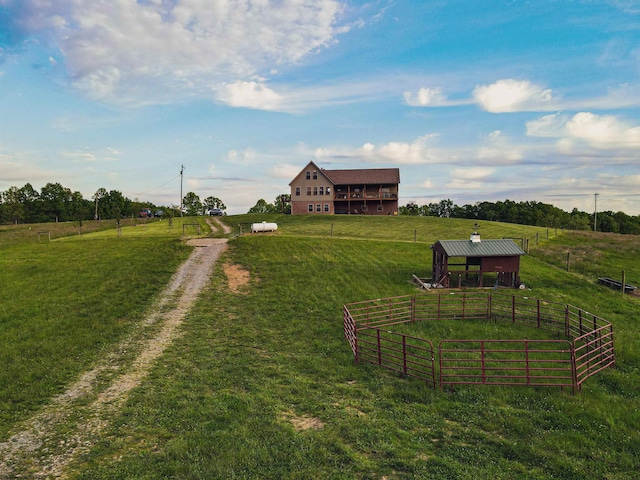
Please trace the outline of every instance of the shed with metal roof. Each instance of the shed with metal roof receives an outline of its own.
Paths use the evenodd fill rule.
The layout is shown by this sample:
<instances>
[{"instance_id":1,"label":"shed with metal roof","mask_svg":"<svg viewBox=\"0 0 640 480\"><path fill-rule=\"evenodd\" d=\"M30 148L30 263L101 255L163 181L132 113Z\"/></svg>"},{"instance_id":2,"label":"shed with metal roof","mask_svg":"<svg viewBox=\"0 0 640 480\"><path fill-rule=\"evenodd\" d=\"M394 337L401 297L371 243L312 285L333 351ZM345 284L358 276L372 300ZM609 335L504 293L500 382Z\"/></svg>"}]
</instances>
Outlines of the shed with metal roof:
<instances>
[{"instance_id":1,"label":"shed with metal roof","mask_svg":"<svg viewBox=\"0 0 640 480\"><path fill-rule=\"evenodd\" d=\"M431 246L432 252L432 285L446 287L468 285L473 284L482 287L485 274L490 273L495 273L495 285L503 285L517 287L520 283L519 275L520 257L526 253L510 239L500 239L482 240L476 230L471 236L469 240L440 240ZM461 259L457 263L454 259Z\"/></svg>"}]
</instances>

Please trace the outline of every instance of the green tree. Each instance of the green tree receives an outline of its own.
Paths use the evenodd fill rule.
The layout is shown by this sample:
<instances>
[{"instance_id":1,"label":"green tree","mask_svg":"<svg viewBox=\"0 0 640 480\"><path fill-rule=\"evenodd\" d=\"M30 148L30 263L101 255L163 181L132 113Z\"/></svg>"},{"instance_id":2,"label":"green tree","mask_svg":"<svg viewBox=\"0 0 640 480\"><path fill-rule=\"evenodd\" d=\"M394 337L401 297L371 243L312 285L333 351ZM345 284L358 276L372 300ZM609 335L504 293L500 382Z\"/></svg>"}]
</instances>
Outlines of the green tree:
<instances>
[{"instance_id":1,"label":"green tree","mask_svg":"<svg viewBox=\"0 0 640 480\"><path fill-rule=\"evenodd\" d=\"M205 211L209 211L215 208L218 208L223 211L226 210L226 207L222 201L218 198L213 196L208 196L202 203L203 208Z\"/></svg>"},{"instance_id":2,"label":"green tree","mask_svg":"<svg viewBox=\"0 0 640 480\"><path fill-rule=\"evenodd\" d=\"M24 206L22 200L22 195L19 188L15 186L12 186L1 194L3 201L5 218L9 221L16 224L24 220Z\"/></svg>"},{"instance_id":3,"label":"green tree","mask_svg":"<svg viewBox=\"0 0 640 480\"><path fill-rule=\"evenodd\" d=\"M72 192L69 188L65 188L59 183L47 183L41 190L40 197L43 202L44 212L47 220L63 221L67 219L67 209L71 201Z\"/></svg>"},{"instance_id":4,"label":"green tree","mask_svg":"<svg viewBox=\"0 0 640 480\"><path fill-rule=\"evenodd\" d=\"M284 214L291 214L291 194L279 194L276 198L273 204L277 211Z\"/></svg>"},{"instance_id":5,"label":"green tree","mask_svg":"<svg viewBox=\"0 0 640 480\"><path fill-rule=\"evenodd\" d=\"M83 198L82 194L77 191L72 193L68 209L70 214L74 221L78 223L78 227L79 233L84 220L88 217L90 209L91 203Z\"/></svg>"},{"instance_id":6,"label":"green tree","mask_svg":"<svg viewBox=\"0 0 640 480\"><path fill-rule=\"evenodd\" d=\"M23 206L25 222L38 222L40 218L41 212L40 213L41 206L40 195L37 190L34 189L30 183L26 183L20 190L21 199Z\"/></svg>"},{"instance_id":7,"label":"green tree","mask_svg":"<svg viewBox=\"0 0 640 480\"><path fill-rule=\"evenodd\" d=\"M203 214L203 206L198 195L193 192L188 192L183 199L183 206L185 213L189 216L195 216Z\"/></svg>"},{"instance_id":8,"label":"green tree","mask_svg":"<svg viewBox=\"0 0 640 480\"><path fill-rule=\"evenodd\" d=\"M255 205L249 209L248 213L278 213L277 208L273 204L269 204L263 199L259 199Z\"/></svg>"}]
</instances>

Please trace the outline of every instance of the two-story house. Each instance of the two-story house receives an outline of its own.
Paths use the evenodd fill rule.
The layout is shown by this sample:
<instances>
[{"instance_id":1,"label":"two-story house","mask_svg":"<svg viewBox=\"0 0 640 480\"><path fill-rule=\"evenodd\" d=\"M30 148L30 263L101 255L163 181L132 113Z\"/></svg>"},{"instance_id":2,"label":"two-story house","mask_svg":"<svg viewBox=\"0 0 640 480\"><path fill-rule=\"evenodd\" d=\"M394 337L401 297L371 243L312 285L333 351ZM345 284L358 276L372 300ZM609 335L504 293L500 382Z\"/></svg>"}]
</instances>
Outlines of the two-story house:
<instances>
[{"instance_id":1,"label":"two-story house","mask_svg":"<svg viewBox=\"0 0 640 480\"><path fill-rule=\"evenodd\" d=\"M400 179L399 168L369 169L328 170L319 168L314 162L310 162L290 183L291 191L291 214L357 214L380 215L398 215L398 196Z\"/></svg>"}]
</instances>

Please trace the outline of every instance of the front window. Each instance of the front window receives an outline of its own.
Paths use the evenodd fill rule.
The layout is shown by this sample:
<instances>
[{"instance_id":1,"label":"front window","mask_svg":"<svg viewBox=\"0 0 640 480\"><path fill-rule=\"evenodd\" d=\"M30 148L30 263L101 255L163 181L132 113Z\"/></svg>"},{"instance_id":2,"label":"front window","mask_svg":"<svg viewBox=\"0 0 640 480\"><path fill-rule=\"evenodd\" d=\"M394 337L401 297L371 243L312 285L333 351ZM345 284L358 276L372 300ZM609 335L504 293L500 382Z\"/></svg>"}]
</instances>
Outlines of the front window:
<instances>
[{"instance_id":1,"label":"front window","mask_svg":"<svg viewBox=\"0 0 640 480\"><path fill-rule=\"evenodd\" d=\"M331 189L330 191L331 187L327 187L326 190L326 195L330 195L331 191Z\"/></svg>"},{"instance_id":2,"label":"front window","mask_svg":"<svg viewBox=\"0 0 640 480\"><path fill-rule=\"evenodd\" d=\"M319 187L315 186L313 188L313 195L316 196L318 195L318 188Z\"/></svg>"},{"instance_id":3,"label":"front window","mask_svg":"<svg viewBox=\"0 0 640 480\"><path fill-rule=\"evenodd\" d=\"M316 212L321 212L321 204L317 204L316 207Z\"/></svg>"},{"instance_id":4,"label":"front window","mask_svg":"<svg viewBox=\"0 0 640 480\"><path fill-rule=\"evenodd\" d=\"M306 179L309 180L310 180L310 171L306 171Z\"/></svg>"},{"instance_id":5,"label":"front window","mask_svg":"<svg viewBox=\"0 0 640 480\"><path fill-rule=\"evenodd\" d=\"M325 187L321 186L319 188L319 195L322 195L320 196L324 195L324 188Z\"/></svg>"},{"instance_id":6,"label":"front window","mask_svg":"<svg viewBox=\"0 0 640 480\"><path fill-rule=\"evenodd\" d=\"M312 191L310 186L308 186L307 189L307 196L310 196Z\"/></svg>"},{"instance_id":7,"label":"front window","mask_svg":"<svg viewBox=\"0 0 640 480\"><path fill-rule=\"evenodd\" d=\"M299 186L298 186L296 187L295 188L295 194L296 196L300 196L301 190Z\"/></svg>"},{"instance_id":8,"label":"front window","mask_svg":"<svg viewBox=\"0 0 640 480\"><path fill-rule=\"evenodd\" d=\"M317 178L317 171L313 171L313 179L316 180Z\"/></svg>"},{"instance_id":9,"label":"front window","mask_svg":"<svg viewBox=\"0 0 640 480\"><path fill-rule=\"evenodd\" d=\"M330 208L329 204L324 204L324 212L330 212Z\"/></svg>"},{"instance_id":10,"label":"front window","mask_svg":"<svg viewBox=\"0 0 640 480\"><path fill-rule=\"evenodd\" d=\"M313 213L313 204L309 204L308 207L308 211L309 213Z\"/></svg>"}]
</instances>

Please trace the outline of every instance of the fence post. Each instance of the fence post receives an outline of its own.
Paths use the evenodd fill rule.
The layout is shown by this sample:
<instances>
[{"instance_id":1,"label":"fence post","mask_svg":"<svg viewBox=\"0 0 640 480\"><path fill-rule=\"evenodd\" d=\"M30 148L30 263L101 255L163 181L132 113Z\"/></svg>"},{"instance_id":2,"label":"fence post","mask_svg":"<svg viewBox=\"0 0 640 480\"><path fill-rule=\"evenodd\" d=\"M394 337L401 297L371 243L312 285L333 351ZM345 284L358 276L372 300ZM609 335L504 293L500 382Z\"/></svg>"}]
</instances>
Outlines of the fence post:
<instances>
[{"instance_id":1,"label":"fence post","mask_svg":"<svg viewBox=\"0 0 640 480\"><path fill-rule=\"evenodd\" d=\"M415 323L416 319L416 297L415 295L411 297L411 322L414 323Z\"/></svg>"},{"instance_id":2,"label":"fence post","mask_svg":"<svg viewBox=\"0 0 640 480\"><path fill-rule=\"evenodd\" d=\"M402 344L403 354L402 352L403 360L403 372L406 376L407 372L407 355L406 340L406 336L402 334Z\"/></svg>"},{"instance_id":3,"label":"fence post","mask_svg":"<svg viewBox=\"0 0 640 480\"><path fill-rule=\"evenodd\" d=\"M525 357L526 369L527 385L531 385L530 375L529 354L528 345L528 341L526 340L524 341L525 349Z\"/></svg>"},{"instance_id":4,"label":"fence post","mask_svg":"<svg viewBox=\"0 0 640 480\"><path fill-rule=\"evenodd\" d=\"M481 368L482 372L481 376L482 380L482 384L486 384L485 359L485 350L484 341L480 341L481 353Z\"/></svg>"},{"instance_id":5,"label":"fence post","mask_svg":"<svg viewBox=\"0 0 640 480\"><path fill-rule=\"evenodd\" d=\"M623 297L625 293L626 283L626 279L625 270L622 270L622 279L621 290Z\"/></svg>"},{"instance_id":6,"label":"fence post","mask_svg":"<svg viewBox=\"0 0 640 480\"><path fill-rule=\"evenodd\" d=\"M580 391L580 384L578 383L577 372L576 358L575 349L575 338L570 344L571 363L572 369L572 394L575 395L577 391Z\"/></svg>"}]
</instances>

